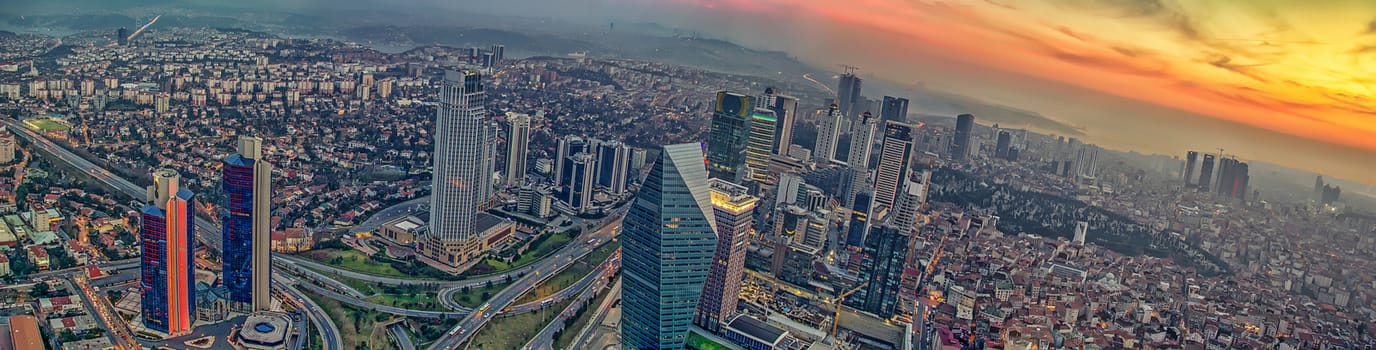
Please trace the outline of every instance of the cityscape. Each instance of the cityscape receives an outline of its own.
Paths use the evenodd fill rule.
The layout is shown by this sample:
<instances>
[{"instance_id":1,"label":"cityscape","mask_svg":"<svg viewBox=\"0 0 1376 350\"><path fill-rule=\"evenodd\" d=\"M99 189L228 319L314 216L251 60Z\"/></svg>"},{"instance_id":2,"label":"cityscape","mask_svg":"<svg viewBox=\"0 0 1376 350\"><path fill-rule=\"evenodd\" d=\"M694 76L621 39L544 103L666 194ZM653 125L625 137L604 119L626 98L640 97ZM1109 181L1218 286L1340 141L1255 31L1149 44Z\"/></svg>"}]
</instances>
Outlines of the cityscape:
<instances>
[{"instance_id":1,"label":"cityscape","mask_svg":"<svg viewBox=\"0 0 1376 350\"><path fill-rule=\"evenodd\" d=\"M1376 191L1366 165L1325 168L1326 160L1288 161L1271 141L1160 136L1175 149L1169 155L1073 122L899 80L856 51L842 63L748 48L694 26L582 17L563 3L542 0L509 4L399 5L368 0L280 8L255 0L238 5L66 2L15 6L0 15L0 350L214 349L229 350L689 349L710 350L1376 349ZM724 5L748 14L770 5L802 14L820 3L790 7L775 1L682 1L709 14ZM1376 150L1335 133L1363 156L1376 160ZM989 2L979 6L1018 11L1024 5ZM1107 107L1099 119L1131 118ZM1225 59L1215 67L1243 71Z\"/></svg>"}]
</instances>

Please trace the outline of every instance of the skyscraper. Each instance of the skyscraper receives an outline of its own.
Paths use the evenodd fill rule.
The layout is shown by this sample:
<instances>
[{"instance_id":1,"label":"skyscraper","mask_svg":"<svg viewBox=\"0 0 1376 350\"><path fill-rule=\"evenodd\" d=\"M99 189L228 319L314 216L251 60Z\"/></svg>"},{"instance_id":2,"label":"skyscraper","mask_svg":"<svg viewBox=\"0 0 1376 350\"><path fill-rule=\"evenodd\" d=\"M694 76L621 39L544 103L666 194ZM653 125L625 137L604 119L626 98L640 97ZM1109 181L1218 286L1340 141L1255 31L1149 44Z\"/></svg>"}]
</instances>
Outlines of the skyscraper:
<instances>
[{"instance_id":1,"label":"skyscraper","mask_svg":"<svg viewBox=\"0 0 1376 350\"><path fill-rule=\"evenodd\" d=\"M1196 163L1197 163L1199 153L1195 151L1188 151L1185 162L1185 169L1183 177L1185 185L1188 186L1192 183L1192 180Z\"/></svg>"},{"instance_id":2,"label":"skyscraper","mask_svg":"<svg viewBox=\"0 0 1376 350\"><path fill-rule=\"evenodd\" d=\"M753 105L750 97L742 94L722 91L717 93L712 116L710 122L707 150L708 171L712 177L734 181L738 179L739 171L745 162L745 151L750 135L749 125L752 117Z\"/></svg>"},{"instance_id":3,"label":"skyscraper","mask_svg":"<svg viewBox=\"0 0 1376 350\"><path fill-rule=\"evenodd\" d=\"M711 267L717 241L715 216L711 211L712 205L702 150L696 143L665 146L642 186L635 196L635 201L622 223L624 285L622 331L623 347L629 349L684 349L694 311L702 293L702 288Z\"/></svg>"},{"instance_id":4,"label":"skyscraper","mask_svg":"<svg viewBox=\"0 0 1376 350\"><path fill-rule=\"evenodd\" d=\"M1215 156L1211 154L1204 154L1201 167L1201 171L1198 182L1199 188L1202 191L1207 191L1211 188L1210 186L1213 175L1212 173L1214 168Z\"/></svg>"},{"instance_id":5,"label":"skyscraper","mask_svg":"<svg viewBox=\"0 0 1376 350\"><path fill-rule=\"evenodd\" d=\"M864 238L868 234L870 227L869 217L872 210L872 199L873 193L868 191L862 191L855 194L851 210L851 215L848 224L845 241L847 245L860 247L863 246Z\"/></svg>"},{"instance_id":6,"label":"skyscraper","mask_svg":"<svg viewBox=\"0 0 1376 350\"><path fill-rule=\"evenodd\" d=\"M459 266L481 254L470 241L477 238L476 217L480 206L481 184L486 183L482 177L491 178L490 168L483 166L489 137L486 133L490 130L485 120L485 89L481 74L473 71L447 71L440 87L439 105L436 110L433 177L429 228L419 250L429 258L451 266Z\"/></svg>"},{"instance_id":7,"label":"skyscraper","mask_svg":"<svg viewBox=\"0 0 1376 350\"><path fill-rule=\"evenodd\" d=\"M140 231L142 244L140 289L142 293L141 304L144 327L174 336L190 333L196 312L194 280L195 274L193 253L195 244L193 192L179 186L179 175L175 170L163 168L154 172L154 184L148 188L148 204L141 209L142 225Z\"/></svg>"},{"instance_id":8,"label":"skyscraper","mask_svg":"<svg viewBox=\"0 0 1376 350\"><path fill-rule=\"evenodd\" d=\"M717 244L712 262L702 292L702 298L696 309L694 323L712 332L718 332L722 322L726 322L736 310L740 291L748 238L753 230L753 211L759 199L748 194L748 188L719 179L710 179L709 184L711 191L710 196L716 223Z\"/></svg>"},{"instance_id":9,"label":"skyscraper","mask_svg":"<svg viewBox=\"0 0 1376 350\"><path fill-rule=\"evenodd\" d=\"M237 153L226 157L223 162L222 175L222 188L226 197L224 205L226 212L222 217L223 283L229 291L228 299L232 308L242 311L267 311L271 306L270 282L271 278L270 249L271 245L270 221L271 217L270 178L272 165L263 160L262 139L257 137L241 136L238 141Z\"/></svg>"},{"instance_id":10,"label":"skyscraper","mask_svg":"<svg viewBox=\"0 0 1376 350\"><path fill-rule=\"evenodd\" d=\"M908 113L909 101L907 98L901 98L889 96L884 96L881 108L881 117L883 122L886 123L890 121L901 122L906 122Z\"/></svg>"},{"instance_id":11,"label":"skyscraper","mask_svg":"<svg viewBox=\"0 0 1376 350\"><path fill-rule=\"evenodd\" d=\"M124 27L120 27L117 31L116 36L116 41L118 45L123 46L127 45L128 30Z\"/></svg>"},{"instance_id":12,"label":"skyscraper","mask_svg":"<svg viewBox=\"0 0 1376 350\"><path fill-rule=\"evenodd\" d=\"M892 121L886 123L884 131L879 161L873 182L874 184L873 203L871 207L883 206L892 208L896 202L897 195L909 176L915 145L917 130L922 126Z\"/></svg>"},{"instance_id":13,"label":"skyscraper","mask_svg":"<svg viewBox=\"0 0 1376 350\"><path fill-rule=\"evenodd\" d=\"M840 129L842 122L842 115L837 104L831 104L828 109L818 120L817 125L818 131L813 152L813 162L820 164L826 164L832 161L835 157L836 147L840 134Z\"/></svg>"},{"instance_id":14,"label":"skyscraper","mask_svg":"<svg viewBox=\"0 0 1376 350\"><path fill-rule=\"evenodd\" d=\"M776 126L774 148L774 154L779 155L787 155L789 148L792 144L792 137L798 116L798 99L794 97L785 95L774 95L771 90L766 93L772 96L772 100L766 102L768 104L767 108L773 111L775 116L778 120Z\"/></svg>"},{"instance_id":15,"label":"skyscraper","mask_svg":"<svg viewBox=\"0 0 1376 350\"><path fill-rule=\"evenodd\" d=\"M625 192L631 153L630 147L619 141L600 142L597 147L597 166L596 171L597 175L596 184L604 188L610 193L617 194Z\"/></svg>"},{"instance_id":16,"label":"skyscraper","mask_svg":"<svg viewBox=\"0 0 1376 350\"><path fill-rule=\"evenodd\" d=\"M570 177L565 186L562 199L573 209L581 213L589 209L594 194L593 190L597 180L597 156L591 153L579 153L569 157Z\"/></svg>"},{"instance_id":17,"label":"skyscraper","mask_svg":"<svg viewBox=\"0 0 1376 350\"><path fill-rule=\"evenodd\" d=\"M576 154L592 151L588 141L579 136L571 135L567 135L560 139L557 147L555 163L555 176L554 181L556 186L560 186L567 185L571 176L571 166L570 157Z\"/></svg>"},{"instance_id":18,"label":"skyscraper","mask_svg":"<svg viewBox=\"0 0 1376 350\"><path fill-rule=\"evenodd\" d=\"M838 85L838 103L841 113L848 118L854 118L859 116L862 111L864 99L861 92L862 79L850 72L841 75Z\"/></svg>"},{"instance_id":19,"label":"skyscraper","mask_svg":"<svg viewBox=\"0 0 1376 350\"><path fill-rule=\"evenodd\" d=\"M752 114L749 125L749 135L745 151L745 168L748 169L749 179L758 182L767 182L769 178L768 169L771 157L774 153L774 144L777 140L777 125L779 121L772 109L756 108Z\"/></svg>"},{"instance_id":20,"label":"skyscraper","mask_svg":"<svg viewBox=\"0 0 1376 350\"><path fill-rule=\"evenodd\" d=\"M845 299L845 302L854 308L872 313L886 319L894 315L898 304L897 296L905 263L907 258L908 246L912 231L889 223L895 215L890 215L880 221L865 239L859 276L859 282L867 285L855 294Z\"/></svg>"},{"instance_id":21,"label":"skyscraper","mask_svg":"<svg viewBox=\"0 0 1376 350\"><path fill-rule=\"evenodd\" d=\"M530 122L530 115L508 112L507 119L511 125L507 139L507 156L504 180L507 186L518 186L523 183L528 169L527 156L529 144Z\"/></svg>"},{"instance_id":22,"label":"skyscraper","mask_svg":"<svg viewBox=\"0 0 1376 350\"><path fill-rule=\"evenodd\" d=\"M969 114L962 114L957 116L957 121L954 135L951 141L950 158L954 160L962 160L967 159L971 151L970 146L972 142L973 132L975 117Z\"/></svg>"},{"instance_id":23,"label":"skyscraper","mask_svg":"<svg viewBox=\"0 0 1376 350\"><path fill-rule=\"evenodd\" d=\"M851 207L854 201L854 197L857 192L864 190L871 185L867 182L870 178L869 163L875 134L879 120L870 113L866 112L852 124L850 151L847 160L847 166L850 173L849 178L844 181L845 187L843 202L846 207Z\"/></svg>"},{"instance_id":24,"label":"skyscraper","mask_svg":"<svg viewBox=\"0 0 1376 350\"><path fill-rule=\"evenodd\" d=\"M1000 131L997 136L995 151L995 158L1007 158L1008 153L1011 146L1011 134L1007 131Z\"/></svg>"}]
</instances>

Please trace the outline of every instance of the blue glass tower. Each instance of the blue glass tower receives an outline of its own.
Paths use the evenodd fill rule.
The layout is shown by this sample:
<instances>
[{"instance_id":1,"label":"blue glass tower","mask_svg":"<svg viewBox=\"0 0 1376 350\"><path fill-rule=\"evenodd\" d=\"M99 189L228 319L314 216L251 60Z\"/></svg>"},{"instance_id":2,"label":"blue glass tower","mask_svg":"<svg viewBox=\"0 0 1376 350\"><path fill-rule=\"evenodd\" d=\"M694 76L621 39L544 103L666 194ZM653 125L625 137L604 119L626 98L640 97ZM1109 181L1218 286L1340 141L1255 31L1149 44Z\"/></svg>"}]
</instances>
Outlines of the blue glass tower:
<instances>
[{"instance_id":1,"label":"blue glass tower","mask_svg":"<svg viewBox=\"0 0 1376 350\"><path fill-rule=\"evenodd\" d=\"M238 153L226 157L223 162L222 177L222 188L225 195L224 207L228 211L222 216L223 266L222 282L229 292L228 299L232 308L242 312L267 310L270 306L270 249L268 179L271 169L267 163L261 160L261 139L254 137L240 137Z\"/></svg>"},{"instance_id":2,"label":"blue glass tower","mask_svg":"<svg viewBox=\"0 0 1376 350\"><path fill-rule=\"evenodd\" d=\"M621 328L624 345L626 349L684 349L696 306L713 259L717 241L714 218L703 152L697 143L666 146L636 196L635 202L623 221L624 314Z\"/></svg>"}]
</instances>

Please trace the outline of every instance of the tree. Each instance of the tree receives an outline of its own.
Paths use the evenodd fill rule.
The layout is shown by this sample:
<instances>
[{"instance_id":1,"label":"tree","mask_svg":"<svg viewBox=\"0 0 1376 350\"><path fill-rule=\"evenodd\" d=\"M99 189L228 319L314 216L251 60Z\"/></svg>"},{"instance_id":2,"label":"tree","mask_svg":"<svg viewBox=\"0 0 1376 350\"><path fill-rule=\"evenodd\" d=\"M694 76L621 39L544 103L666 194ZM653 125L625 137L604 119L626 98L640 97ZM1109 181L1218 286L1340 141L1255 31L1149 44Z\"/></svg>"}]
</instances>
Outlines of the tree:
<instances>
[{"instance_id":1,"label":"tree","mask_svg":"<svg viewBox=\"0 0 1376 350\"><path fill-rule=\"evenodd\" d=\"M50 286L45 282L39 282L34 284L30 294L35 298L39 298L47 296L50 291Z\"/></svg>"}]
</instances>

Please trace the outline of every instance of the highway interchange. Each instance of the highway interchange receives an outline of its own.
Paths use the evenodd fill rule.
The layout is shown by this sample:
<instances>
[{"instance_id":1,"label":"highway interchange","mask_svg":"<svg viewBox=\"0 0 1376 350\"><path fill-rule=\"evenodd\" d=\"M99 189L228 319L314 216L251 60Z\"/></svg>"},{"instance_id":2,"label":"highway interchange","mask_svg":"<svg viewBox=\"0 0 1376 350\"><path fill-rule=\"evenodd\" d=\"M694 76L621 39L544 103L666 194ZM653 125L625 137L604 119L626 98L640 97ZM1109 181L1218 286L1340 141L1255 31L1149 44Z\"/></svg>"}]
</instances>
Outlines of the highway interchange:
<instances>
[{"instance_id":1,"label":"highway interchange","mask_svg":"<svg viewBox=\"0 0 1376 350\"><path fill-rule=\"evenodd\" d=\"M527 266L511 270L499 275L493 275L458 281L420 280L400 279L364 274L332 267L296 257L274 254L274 259L292 265L299 264L347 277L383 284L441 286L440 299L450 312L423 311L398 308L370 303L355 295L346 295L308 283L300 284L280 274L273 275L274 285L296 299L307 316L323 336L325 350L340 350L342 342L339 330L322 308L300 291L298 287L357 306L397 315L434 318L464 317L455 328L433 343L428 349L451 349L466 342L503 309L513 314L533 311L548 305L542 301L555 301L567 298L581 291L605 272L608 264L603 264L573 285L551 296L526 304L511 306L514 301L569 266L571 262L586 255L615 236L624 209L615 214L618 219L608 221L597 230L585 233L555 253ZM58 145L13 119L0 119L0 123L6 126L31 146L57 160L83 172L100 183L140 202L146 197L146 189L126 180ZM523 276L488 300L477 312L457 304L452 296L466 287L479 287L491 282L505 281L509 276ZM209 248L219 252L221 246L219 225L197 216L195 226L196 239ZM425 207L425 198L419 198L385 209L364 223L369 226L375 226L390 219ZM348 294L353 289L309 269L297 268L293 272L311 277L326 284L331 284ZM107 264L126 268L137 265L137 260L130 259ZM35 275L41 277L64 275L72 272L54 271ZM407 348L414 348L407 339L397 341Z\"/></svg>"}]
</instances>

